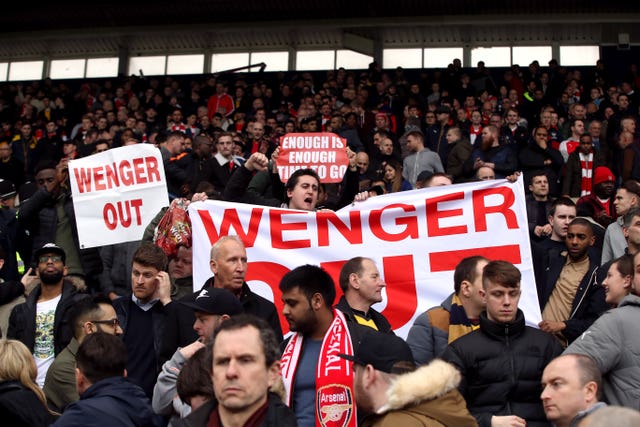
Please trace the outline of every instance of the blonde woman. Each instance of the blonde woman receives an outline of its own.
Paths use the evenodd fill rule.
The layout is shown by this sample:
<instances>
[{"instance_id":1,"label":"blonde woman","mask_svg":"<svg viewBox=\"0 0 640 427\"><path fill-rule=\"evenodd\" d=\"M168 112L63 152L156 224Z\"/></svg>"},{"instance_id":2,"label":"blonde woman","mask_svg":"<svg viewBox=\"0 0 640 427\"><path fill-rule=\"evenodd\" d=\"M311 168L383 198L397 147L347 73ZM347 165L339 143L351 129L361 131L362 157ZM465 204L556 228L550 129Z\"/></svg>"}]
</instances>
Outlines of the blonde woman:
<instances>
[{"instance_id":1,"label":"blonde woman","mask_svg":"<svg viewBox=\"0 0 640 427\"><path fill-rule=\"evenodd\" d=\"M0 418L2 425L13 426L28 426L32 427L47 426L55 420L55 414L47 408L45 396L36 383L37 368L33 357L25 345L16 340L0 339Z\"/></svg>"}]
</instances>

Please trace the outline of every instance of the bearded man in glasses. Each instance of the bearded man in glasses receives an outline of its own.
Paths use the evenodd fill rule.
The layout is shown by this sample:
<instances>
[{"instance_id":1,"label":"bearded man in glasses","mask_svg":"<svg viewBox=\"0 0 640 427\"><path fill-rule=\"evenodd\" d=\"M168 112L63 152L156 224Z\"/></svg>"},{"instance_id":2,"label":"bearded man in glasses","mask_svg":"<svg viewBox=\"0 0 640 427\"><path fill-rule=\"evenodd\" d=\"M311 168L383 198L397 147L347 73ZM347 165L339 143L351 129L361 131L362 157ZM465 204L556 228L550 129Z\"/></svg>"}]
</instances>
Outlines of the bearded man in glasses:
<instances>
[{"instance_id":1,"label":"bearded man in glasses","mask_svg":"<svg viewBox=\"0 0 640 427\"><path fill-rule=\"evenodd\" d=\"M73 336L73 329L70 323L71 309L78 301L88 296L78 293L75 286L65 278L67 271L65 250L53 243L48 243L34 252L34 260L37 264L37 269L35 273L40 282L28 296L25 303L15 306L11 313L7 334L8 338L16 339L24 343L33 354L38 373L36 381L41 388L44 384L46 374L54 359L69 343ZM33 270L30 268L22 280L23 285L28 282Z\"/></svg>"},{"instance_id":2,"label":"bearded man in glasses","mask_svg":"<svg viewBox=\"0 0 640 427\"><path fill-rule=\"evenodd\" d=\"M49 407L59 412L63 412L68 405L78 400L79 396L77 391L75 374L76 356L79 346L88 335L99 332L119 336L123 334L114 308L110 299L106 295L97 294L90 298L86 298L75 305L71 312L71 321L74 337L64 350L58 354L47 372L43 389L45 393Z\"/></svg>"}]
</instances>

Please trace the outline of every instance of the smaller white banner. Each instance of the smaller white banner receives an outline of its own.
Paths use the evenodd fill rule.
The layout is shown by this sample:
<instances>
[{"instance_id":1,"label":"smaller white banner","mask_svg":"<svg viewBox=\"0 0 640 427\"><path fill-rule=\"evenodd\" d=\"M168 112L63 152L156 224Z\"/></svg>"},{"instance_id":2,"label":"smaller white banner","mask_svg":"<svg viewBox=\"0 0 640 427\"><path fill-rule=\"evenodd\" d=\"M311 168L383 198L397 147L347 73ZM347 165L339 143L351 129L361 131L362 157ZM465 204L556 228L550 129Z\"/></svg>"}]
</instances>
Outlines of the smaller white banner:
<instances>
[{"instance_id":1,"label":"smaller white banner","mask_svg":"<svg viewBox=\"0 0 640 427\"><path fill-rule=\"evenodd\" d=\"M94 247L136 240L140 240L146 227L160 210L169 204L164 169L160 151L151 144L138 144L129 146L111 149L107 151L69 162L69 173L79 238L81 248Z\"/></svg>"}]
</instances>

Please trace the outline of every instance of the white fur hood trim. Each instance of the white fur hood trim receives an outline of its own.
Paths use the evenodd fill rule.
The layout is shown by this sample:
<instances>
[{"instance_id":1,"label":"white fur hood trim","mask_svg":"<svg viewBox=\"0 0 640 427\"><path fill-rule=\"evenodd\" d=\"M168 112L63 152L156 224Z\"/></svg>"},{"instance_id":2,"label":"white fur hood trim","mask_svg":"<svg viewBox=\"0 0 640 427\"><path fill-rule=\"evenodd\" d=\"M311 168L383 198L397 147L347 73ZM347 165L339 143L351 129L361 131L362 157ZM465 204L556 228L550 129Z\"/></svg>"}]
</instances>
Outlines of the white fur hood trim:
<instances>
[{"instance_id":1,"label":"white fur hood trim","mask_svg":"<svg viewBox=\"0 0 640 427\"><path fill-rule=\"evenodd\" d=\"M379 414L413 405L442 396L459 385L461 378L459 371L452 365L440 359L435 359L427 365L420 367L416 371L406 374L398 376L391 385L387 392L388 400L387 404L381 408L376 412Z\"/></svg>"}]
</instances>

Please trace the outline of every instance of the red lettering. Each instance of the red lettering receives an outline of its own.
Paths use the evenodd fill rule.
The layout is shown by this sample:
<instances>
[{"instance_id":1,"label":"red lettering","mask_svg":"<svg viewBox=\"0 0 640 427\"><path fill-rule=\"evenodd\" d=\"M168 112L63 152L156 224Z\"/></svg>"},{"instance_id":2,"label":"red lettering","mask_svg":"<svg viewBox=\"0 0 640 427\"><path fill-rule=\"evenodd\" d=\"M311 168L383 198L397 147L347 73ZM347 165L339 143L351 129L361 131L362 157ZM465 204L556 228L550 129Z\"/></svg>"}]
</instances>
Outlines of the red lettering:
<instances>
[{"instance_id":1,"label":"red lettering","mask_svg":"<svg viewBox=\"0 0 640 427\"><path fill-rule=\"evenodd\" d=\"M305 212L277 210L273 209L269 211L270 224L271 240L272 247L278 249L293 249L308 248L312 245L309 239L283 241L283 232L286 231L307 230L307 222L294 222L282 223L282 215L309 215Z\"/></svg>"},{"instance_id":2,"label":"red lettering","mask_svg":"<svg viewBox=\"0 0 640 427\"><path fill-rule=\"evenodd\" d=\"M403 326L410 321L418 306L418 301L414 268L413 259L412 255L384 257L383 262L384 279L386 283L387 305L383 312L384 316L388 319L393 329L397 329Z\"/></svg>"},{"instance_id":3,"label":"red lettering","mask_svg":"<svg viewBox=\"0 0 640 427\"><path fill-rule=\"evenodd\" d=\"M339 278L342 267L346 262L348 260L342 260L338 261L323 262L319 264L332 278L334 282L336 290L337 297L335 302L334 300L334 305L337 304L338 300L343 293L340 287L339 282Z\"/></svg>"},{"instance_id":4,"label":"red lettering","mask_svg":"<svg viewBox=\"0 0 640 427\"><path fill-rule=\"evenodd\" d=\"M108 185L108 188L118 187L119 185L119 177L116 171L116 166L114 162L112 165L105 165L105 173Z\"/></svg>"},{"instance_id":5,"label":"red lettering","mask_svg":"<svg viewBox=\"0 0 640 427\"><path fill-rule=\"evenodd\" d=\"M122 184L125 186L134 185L134 177L131 168L131 164L127 160L123 160L120 164L118 169L120 174Z\"/></svg>"},{"instance_id":6,"label":"red lettering","mask_svg":"<svg viewBox=\"0 0 640 427\"><path fill-rule=\"evenodd\" d=\"M133 164L135 175L135 179L137 184L143 184L148 182L146 177L144 173L145 172L144 165L144 159L142 158L137 158L133 159Z\"/></svg>"},{"instance_id":7,"label":"red lettering","mask_svg":"<svg viewBox=\"0 0 640 427\"><path fill-rule=\"evenodd\" d=\"M404 225L405 227L401 232L394 234L388 232L382 228L382 223L381 218L385 210L401 208L405 212L415 212L416 210L415 206L403 204L392 204L380 209L371 211L369 217L370 229L375 236L383 240L391 242L400 241L406 238L411 238L416 239L419 237L417 220L415 216L405 217L399 216L395 216L395 225Z\"/></svg>"},{"instance_id":8,"label":"red lettering","mask_svg":"<svg viewBox=\"0 0 640 427\"><path fill-rule=\"evenodd\" d=\"M515 197L514 193L508 186L499 187L476 190L472 192L472 199L475 227L476 231L487 231L487 222L486 218L488 214L502 214L506 221L507 229L518 229L518 223L516 215L511 208L515 202ZM485 199L492 195L501 195L503 200L501 204L494 206L486 206Z\"/></svg>"},{"instance_id":9,"label":"red lettering","mask_svg":"<svg viewBox=\"0 0 640 427\"><path fill-rule=\"evenodd\" d=\"M136 223L138 226L142 225L141 213L140 209L142 205L142 199L135 199L131 200L131 206L135 209L136 217Z\"/></svg>"},{"instance_id":10,"label":"red lettering","mask_svg":"<svg viewBox=\"0 0 640 427\"><path fill-rule=\"evenodd\" d=\"M197 210L204 226L211 245L217 241L220 237L228 235L231 228L233 228L235 232L247 248L254 246L263 212L263 208L252 208L251 215L247 231L245 231L239 219L237 210L233 209L225 209L220 226L220 231L217 230L209 211L205 210Z\"/></svg>"},{"instance_id":11,"label":"red lettering","mask_svg":"<svg viewBox=\"0 0 640 427\"><path fill-rule=\"evenodd\" d=\"M437 252L433 252L429 253L429 263L431 272L453 271L462 259L472 256L482 256L491 260L504 260L516 265L521 264L522 260L520 246L516 244L511 245L489 246L475 248Z\"/></svg>"},{"instance_id":12,"label":"red lettering","mask_svg":"<svg viewBox=\"0 0 640 427\"><path fill-rule=\"evenodd\" d=\"M145 158L147 170L147 174L149 182L160 181L160 173L158 169L158 163L156 158L152 156L149 156Z\"/></svg>"},{"instance_id":13,"label":"red lettering","mask_svg":"<svg viewBox=\"0 0 640 427\"><path fill-rule=\"evenodd\" d=\"M117 225L117 213L115 208L113 204L107 202L103 209L103 217L106 225L109 230L114 230Z\"/></svg>"},{"instance_id":14,"label":"red lettering","mask_svg":"<svg viewBox=\"0 0 640 427\"><path fill-rule=\"evenodd\" d=\"M104 190L107 188L104 182L104 172L102 167L95 167L97 168L93 168L94 184L95 191L99 191Z\"/></svg>"},{"instance_id":15,"label":"red lettering","mask_svg":"<svg viewBox=\"0 0 640 427\"><path fill-rule=\"evenodd\" d=\"M329 229L328 225L330 223L335 227L336 231L342 235L350 244L362 244L363 242L360 211L349 211L349 220L351 227L341 221L339 217L333 212L327 211L323 211L316 214L318 241L318 246L329 246L330 242ZM335 234L333 238L335 239Z\"/></svg>"},{"instance_id":16,"label":"red lettering","mask_svg":"<svg viewBox=\"0 0 640 427\"><path fill-rule=\"evenodd\" d=\"M439 221L442 218L447 218L457 216L461 216L463 212L462 208L445 210L438 210L438 203L464 199L464 192L458 192L454 193L450 193L437 197L426 199L427 232L429 237L450 235L457 234L463 234L467 233L467 225L459 225L447 227L441 227Z\"/></svg>"},{"instance_id":17,"label":"red lettering","mask_svg":"<svg viewBox=\"0 0 640 427\"><path fill-rule=\"evenodd\" d=\"M119 215L121 225L127 228L131 225L132 220L131 222L130 201L128 200L123 202L121 201L117 202L118 212L118 217ZM124 202L124 207L123 205Z\"/></svg>"},{"instance_id":18,"label":"red lettering","mask_svg":"<svg viewBox=\"0 0 640 427\"><path fill-rule=\"evenodd\" d=\"M90 169L81 168L77 168L73 170L75 175L78 188L80 193L83 193L87 191L91 191L91 180L92 176L90 170Z\"/></svg>"},{"instance_id":19,"label":"red lettering","mask_svg":"<svg viewBox=\"0 0 640 427\"><path fill-rule=\"evenodd\" d=\"M279 283L283 276L290 271L288 268L279 264L265 261L266 262L249 262L247 268L247 273L245 277L246 282L254 280L266 283L271 289L273 293L273 301L276 307L279 316L282 329L285 334L288 330L288 323L282 315L283 304L282 301L282 295L279 289Z\"/></svg>"}]
</instances>

